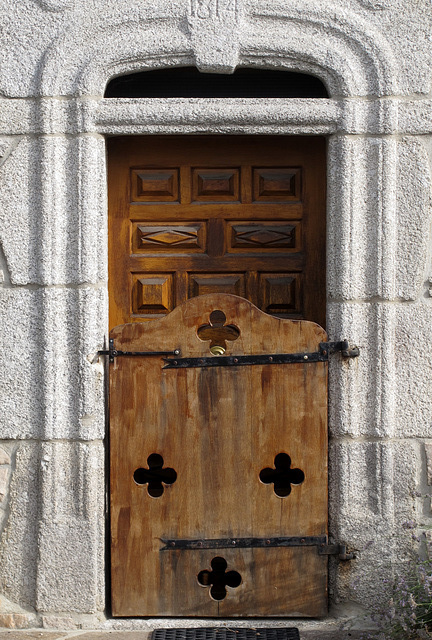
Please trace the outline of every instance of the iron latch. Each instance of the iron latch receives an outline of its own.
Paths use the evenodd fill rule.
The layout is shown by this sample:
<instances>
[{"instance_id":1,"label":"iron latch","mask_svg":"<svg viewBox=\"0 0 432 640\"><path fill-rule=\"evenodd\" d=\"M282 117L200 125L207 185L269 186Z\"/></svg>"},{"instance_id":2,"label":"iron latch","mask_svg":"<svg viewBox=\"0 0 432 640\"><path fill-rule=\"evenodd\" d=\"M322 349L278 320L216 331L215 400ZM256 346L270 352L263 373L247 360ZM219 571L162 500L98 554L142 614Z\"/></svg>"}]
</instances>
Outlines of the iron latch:
<instances>
[{"instance_id":1,"label":"iron latch","mask_svg":"<svg viewBox=\"0 0 432 640\"><path fill-rule=\"evenodd\" d=\"M340 352L342 356L351 358L359 356L359 350L357 346L351 346L347 340L336 342L324 342L320 343L318 351L314 352L291 353L285 354L248 355L228 356L208 356L185 358L164 358L165 364L164 369L204 367L219 367L242 366L265 365L276 365L298 363L304 364L328 361L329 355L336 352Z\"/></svg>"},{"instance_id":2,"label":"iron latch","mask_svg":"<svg viewBox=\"0 0 432 640\"><path fill-rule=\"evenodd\" d=\"M171 351L155 351L133 352L118 350L114 348L114 339L109 339L109 350L99 350L97 355L102 355L109 356L109 361L114 363L114 358L122 356L134 357L169 356L177 356L181 355L180 349L176 349Z\"/></svg>"},{"instance_id":3,"label":"iron latch","mask_svg":"<svg viewBox=\"0 0 432 640\"><path fill-rule=\"evenodd\" d=\"M333 555L338 556L340 560L350 560L355 558L354 553L347 553L346 545L336 544L328 545L327 536L293 536L289 537L271 537L265 538L245 537L214 539L160 539L164 545L159 551L186 550L221 549L234 548L266 548L277 547L281 548L292 547L315 547L319 555Z\"/></svg>"},{"instance_id":4,"label":"iron latch","mask_svg":"<svg viewBox=\"0 0 432 640\"><path fill-rule=\"evenodd\" d=\"M325 544L321 544L318 548L318 555L329 555L338 556L339 560L346 561L351 560L356 558L355 554L351 552L347 552L347 548L346 545L340 544L330 544L332 545Z\"/></svg>"},{"instance_id":5,"label":"iron latch","mask_svg":"<svg viewBox=\"0 0 432 640\"><path fill-rule=\"evenodd\" d=\"M320 343L320 350L327 351L327 353L331 354L336 352L340 352L343 357L347 358L351 358L358 357L360 353L359 348L355 345L350 345L346 339L342 341L332 342L326 342Z\"/></svg>"}]
</instances>

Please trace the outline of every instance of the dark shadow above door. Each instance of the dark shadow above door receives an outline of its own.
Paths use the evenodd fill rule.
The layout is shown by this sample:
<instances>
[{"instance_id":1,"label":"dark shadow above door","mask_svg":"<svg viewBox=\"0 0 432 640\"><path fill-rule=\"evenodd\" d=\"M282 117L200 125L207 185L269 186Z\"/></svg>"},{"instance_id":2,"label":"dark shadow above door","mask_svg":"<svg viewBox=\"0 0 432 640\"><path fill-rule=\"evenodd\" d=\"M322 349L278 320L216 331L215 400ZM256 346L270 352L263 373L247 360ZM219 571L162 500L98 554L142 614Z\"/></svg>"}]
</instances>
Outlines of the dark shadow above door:
<instances>
[{"instance_id":1,"label":"dark shadow above door","mask_svg":"<svg viewBox=\"0 0 432 640\"><path fill-rule=\"evenodd\" d=\"M107 86L104 97L109 98L138 98L189 97L212 97L221 98L238 97L257 98L261 97L274 98L330 98L323 81L311 75L280 70L241 68L236 70L233 75L201 73L194 67L184 67L146 71L120 76L112 79Z\"/></svg>"}]
</instances>

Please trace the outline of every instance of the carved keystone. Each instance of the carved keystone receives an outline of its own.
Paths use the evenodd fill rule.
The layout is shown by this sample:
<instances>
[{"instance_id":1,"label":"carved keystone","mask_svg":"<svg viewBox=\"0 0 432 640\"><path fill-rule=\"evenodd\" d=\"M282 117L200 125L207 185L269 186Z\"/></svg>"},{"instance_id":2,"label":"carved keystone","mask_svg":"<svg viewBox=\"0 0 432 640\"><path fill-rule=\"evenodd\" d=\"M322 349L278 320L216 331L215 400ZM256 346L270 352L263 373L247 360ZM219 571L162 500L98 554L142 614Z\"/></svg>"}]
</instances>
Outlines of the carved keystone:
<instances>
[{"instance_id":1,"label":"carved keystone","mask_svg":"<svg viewBox=\"0 0 432 640\"><path fill-rule=\"evenodd\" d=\"M240 43L240 24L243 0L189 0L188 21L191 35L191 39L196 61L196 65L201 72L226 73L233 73L238 63Z\"/></svg>"}]
</instances>

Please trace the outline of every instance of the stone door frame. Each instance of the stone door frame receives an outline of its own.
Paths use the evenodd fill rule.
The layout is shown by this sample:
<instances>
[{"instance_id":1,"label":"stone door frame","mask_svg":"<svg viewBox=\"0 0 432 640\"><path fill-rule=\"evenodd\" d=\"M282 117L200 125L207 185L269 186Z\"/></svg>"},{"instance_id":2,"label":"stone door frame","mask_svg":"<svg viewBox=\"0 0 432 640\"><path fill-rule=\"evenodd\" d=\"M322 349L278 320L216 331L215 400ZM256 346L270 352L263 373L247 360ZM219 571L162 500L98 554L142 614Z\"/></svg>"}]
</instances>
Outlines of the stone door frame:
<instances>
[{"instance_id":1,"label":"stone door frame","mask_svg":"<svg viewBox=\"0 0 432 640\"><path fill-rule=\"evenodd\" d=\"M395 503L404 507L412 472L404 474L398 486L394 482L398 451L391 443L396 427L397 372L395 345L398 320L394 300L416 300L424 284L423 268L427 254L429 223L424 213L430 187L427 152L416 136L428 131L429 101L418 100L415 122L410 116L413 106L406 97L399 98L395 61L382 35L354 16L352 23L335 8L330 19L317 1L317 10L253 13L254 33L249 33L240 49L240 26L229 57L219 64L217 55L203 49L197 15L190 17L188 39L178 27L182 19L155 9L155 15L123 22L107 18L102 24L89 25L88 40L82 44L81 24L72 25L47 51L40 69L39 92L32 98L0 99L0 133L3 142L5 169L15 177L23 174L36 216L15 220L1 233L8 286L32 285L26 294L36 310L35 328L30 333L30 352L43 355L28 362L29 397L34 399L28 421L11 413L3 438L30 440L17 454L17 466L27 487L30 466L36 464L37 483L28 484L36 496L34 510L20 526L18 513L9 524L14 531L25 526L30 538L17 535L16 548L2 571L14 577L14 564L32 548L32 556L24 570L27 582L14 581L5 595L13 601L28 601L39 613L83 615L84 625L101 626L106 608L105 583L104 371L97 354L107 332L107 221L105 137L111 135L194 134L319 135L328 137L327 328L331 340L347 337L363 350L356 362L331 361L330 367L330 535L353 545L367 544L367 533L356 525L358 507L350 478L368 475L350 471L350 464L366 469L368 458L349 438L364 437L375 462L368 469L378 485L393 488L379 509L380 524L374 524L375 549L385 548L387 556L395 555L399 541L389 542L389 531L397 519ZM141 69L196 64L205 71L228 71L238 64L316 73L328 86L332 99L103 99L104 87L113 75ZM350 591L357 569L343 573L331 566L331 598L350 597L368 603L368 585L386 559L371 551L358 571L366 573L363 596Z\"/></svg>"}]
</instances>

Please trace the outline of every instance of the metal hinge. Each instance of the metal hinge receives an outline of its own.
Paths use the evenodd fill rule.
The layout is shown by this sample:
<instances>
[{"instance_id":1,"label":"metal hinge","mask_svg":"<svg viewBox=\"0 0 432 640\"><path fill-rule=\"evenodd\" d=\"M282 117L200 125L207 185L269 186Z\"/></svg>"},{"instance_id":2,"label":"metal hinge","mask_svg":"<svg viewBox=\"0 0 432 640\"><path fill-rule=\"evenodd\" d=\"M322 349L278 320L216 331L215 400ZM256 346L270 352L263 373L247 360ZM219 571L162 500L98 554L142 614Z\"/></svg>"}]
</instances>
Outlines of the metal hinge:
<instances>
[{"instance_id":1,"label":"metal hinge","mask_svg":"<svg viewBox=\"0 0 432 640\"><path fill-rule=\"evenodd\" d=\"M339 560L344 561L348 561L356 558L355 554L351 552L347 553L347 549L346 545L340 544L333 544L329 545L325 544L321 544L318 548L318 555L327 555L338 556Z\"/></svg>"},{"instance_id":2,"label":"metal hinge","mask_svg":"<svg viewBox=\"0 0 432 640\"><path fill-rule=\"evenodd\" d=\"M98 355L109 356L109 361L113 362L116 357L124 356L131 357L147 357L158 356L163 357L165 364L164 369L181 368L233 366L243 366L264 365L268 364L275 365L298 363L312 363L328 361L329 355L337 352L341 353L343 357L352 358L359 356L359 350L357 346L351 346L346 340L337 342L323 342L319 344L319 351L304 353L250 355L228 356L210 356L186 358L178 358L181 354L181 349L162 351L125 351L114 349L114 339L109 339L109 348L105 350L99 350Z\"/></svg>"},{"instance_id":3,"label":"metal hinge","mask_svg":"<svg viewBox=\"0 0 432 640\"><path fill-rule=\"evenodd\" d=\"M360 353L359 348L355 345L350 345L346 339L342 341L334 342L326 342L320 343L320 350L330 353L340 352L343 357L348 358L353 358L358 357Z\"/></svg>"},{"instance_id":4,"label":"metal hinge","mask_svg":"<svg viewBox=\"0 0 432 640\"><path fill-rule=\"evenodd\" d=\"M177 356L181 355L180 349L176 349L171 351L155 351L133 352L118 350L114 348L114 340L109 338L109 350L99 350L97 355L102 355L109 356L109 361L114 363L114 358L122 356L134 357L169 356Z\"/></svg>"},{"instance_id":5,"label":"metal hinge","mask_svg":"<svg viewBox=\"0 0 432 640\"><path fill-rule=\"evenodd\" d=\"M160 539L164 545L159 551L180 550L226 549L229 548L267 548L276 547L280 548L293 547L315 547L320 555L331 555L338 556L340 560L350 560L355 558L354 553L347 553L346 549L346 545L336 544L331 545L327 544L327 536L308 536L300 537L295 537L241 538L205 539Z\"/></svg>"},{"instance_id":6,"label":"metal hinge","mask_svg":"<svg viewBox=\"0 0 432 640\"><path fill-rule=\"evenodd\" d=\"M209 356L185 358L164 358L165 364L164 369L207 367L253 366L256 365L275 365L299 363L305 364L328 361L329 355L336 352L340 352L342 356L351 358L359 356L359 349L355 346L350 346L347 340L336 342L322 342L319 346L319 351L283 354L248 355L228 356Z\"/></svg>"}]
</instances>

